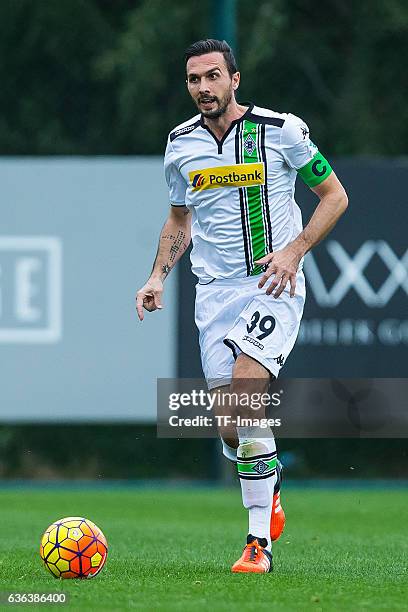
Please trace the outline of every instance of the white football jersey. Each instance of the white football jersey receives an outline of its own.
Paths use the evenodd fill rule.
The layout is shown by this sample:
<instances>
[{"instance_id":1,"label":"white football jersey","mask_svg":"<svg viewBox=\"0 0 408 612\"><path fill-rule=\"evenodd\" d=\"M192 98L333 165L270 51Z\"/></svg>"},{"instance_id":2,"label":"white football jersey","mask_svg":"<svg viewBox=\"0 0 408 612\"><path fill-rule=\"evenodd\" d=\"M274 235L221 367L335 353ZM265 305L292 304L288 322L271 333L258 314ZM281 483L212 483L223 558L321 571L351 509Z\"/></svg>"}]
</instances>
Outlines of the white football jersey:
<instances>
[{"instance_id":1,"label":"white football jersey","mask_svg":"<svg viewBox=\"0 0 408 612\"><path fill-rule=\"evenodd\" d=\"M192 213L192 237L193 247L191 255L192 269L200 283L209 283L215 278L243 277L260 274L263 268L254 262L269 252L281 249L296 238L303 228L301 212L294 198L297 170L309 186L317 185L331 173L330 166L310 139L308 127L301 119L291 114L283 114L251 105L242 117L234 121L221 140L217 139L199 115L181 124L169 134L164 162L166 179L169 189L170 203L174 206L187 206Z\"/></svg>"}]
</instances>

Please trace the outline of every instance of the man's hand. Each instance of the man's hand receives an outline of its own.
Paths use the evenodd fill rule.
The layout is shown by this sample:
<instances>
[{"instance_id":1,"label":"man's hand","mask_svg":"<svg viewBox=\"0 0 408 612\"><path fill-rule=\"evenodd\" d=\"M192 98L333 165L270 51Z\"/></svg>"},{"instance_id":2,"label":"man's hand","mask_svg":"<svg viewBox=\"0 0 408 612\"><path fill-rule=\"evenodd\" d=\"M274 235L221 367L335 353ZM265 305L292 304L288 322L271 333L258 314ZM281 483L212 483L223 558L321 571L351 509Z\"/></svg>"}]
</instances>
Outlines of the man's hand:
<instances>
[{"instance_id":1,"label":"man's hand","mask_svg":"<svg viewBox=\"0 0 408 612\"><path fill-rule=\"evenodd\" d=\"M259 282L258 287L262 288L270 277L274 274L274 278L266 291L266 295L271 295L275 289L274 298L279 297L284 290L289 280L290 283L290 297L295 297L296 277L299 263L302 256L295 247L290 244L281 250L269 253L254 263L262 265L268 264L268 268L264 273Z\"/></svg>"},{"instance_id":2,"label":"man's hand","mask_svg":"<svg viewBox=\"0 0 408 612\"><path fill-rule=\"evenodd\" d=\"M163 282L159 279L150 278L144 286L137 292L136 301L136 305L138 316L141 322L144 318L143 308L150 312L154 311L154 310L163 308L161 300L163 291Z\"/></svg>"}]
</instances>

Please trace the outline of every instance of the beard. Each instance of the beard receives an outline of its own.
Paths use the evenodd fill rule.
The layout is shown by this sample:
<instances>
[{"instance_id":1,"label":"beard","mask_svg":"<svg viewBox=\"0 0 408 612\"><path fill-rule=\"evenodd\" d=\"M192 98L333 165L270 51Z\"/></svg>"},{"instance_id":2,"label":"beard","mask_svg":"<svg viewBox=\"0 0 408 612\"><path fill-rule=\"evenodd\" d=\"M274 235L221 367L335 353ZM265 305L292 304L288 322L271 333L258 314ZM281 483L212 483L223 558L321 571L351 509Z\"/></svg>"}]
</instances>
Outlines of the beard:
<instances>
[{"instance_id":1,"label":"beard","mask_svg":"<svg viewBox=\"0 0 408 612\"><path fill-rule=\"evenodd\" d=\"M233 92L232 85L227 91L224 96L220 99L215 96L209 96L206 98L203 96L198 99L197 104L200 110L203 117L210 119L217 119L223 115L226 111L231 101ZM199 102L203 99L207 99L213 101L217 102L218 107L214 110L207 111L200 109Z\"/></svg>"}]
</instances>

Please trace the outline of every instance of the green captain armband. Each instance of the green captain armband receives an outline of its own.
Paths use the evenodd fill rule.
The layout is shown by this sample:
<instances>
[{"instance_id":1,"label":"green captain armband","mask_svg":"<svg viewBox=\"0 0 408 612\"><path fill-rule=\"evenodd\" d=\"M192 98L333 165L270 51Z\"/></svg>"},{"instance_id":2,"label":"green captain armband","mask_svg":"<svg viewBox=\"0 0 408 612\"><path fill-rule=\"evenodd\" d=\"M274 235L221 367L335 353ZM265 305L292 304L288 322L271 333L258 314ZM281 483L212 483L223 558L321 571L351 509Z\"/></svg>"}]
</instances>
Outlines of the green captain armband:
<instances>
[{"instance_id":1,"label":"green captain armband","mask_svg":"<svg viewBox=\"0 0 408 612\"><path fill-rule=\"evenodd\" d=\"M329 163L321 153L317 152L313 158L303 167L297 170L302 179L310 188L318 185L326 179L331 173L332 169Z\"/></svg>"}]
</instances>

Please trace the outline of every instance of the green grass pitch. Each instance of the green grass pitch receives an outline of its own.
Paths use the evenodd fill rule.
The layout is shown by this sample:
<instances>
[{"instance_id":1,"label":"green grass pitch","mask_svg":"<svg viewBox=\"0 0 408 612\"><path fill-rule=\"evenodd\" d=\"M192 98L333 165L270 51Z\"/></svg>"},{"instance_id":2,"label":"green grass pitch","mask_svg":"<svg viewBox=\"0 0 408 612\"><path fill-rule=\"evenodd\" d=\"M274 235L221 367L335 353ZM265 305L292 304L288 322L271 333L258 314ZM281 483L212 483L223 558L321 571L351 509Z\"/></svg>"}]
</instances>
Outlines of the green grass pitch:
<instances>
[{"instance_id":1,"label":"green grass pitch","mask_svg":"<svg viewBox=\"0 0 408 612\"><path fill-rule=\"evenodd\" d=\"M325 489L289 488L282 496L287 516L287 525L283 536L274 546L274 573L265 575L231 575L230 566L240 554L246 533L246 514L241 505L239 490L206 489L134 488L78 489L0 489L0 531L1 535L0 588L3 592L37 592L63 591L70 595L70 603L61 609L114 610L126 609L195 611L324 610L407 610L408 593L408 496L405 490ZM102 573L92 581L60 581L48 574L41 564L38 552L40 536L50 523L59 518L70 515L83 515L97 523L105 533L109 544L108 561Z\"/></svg>"}]
</instances>

